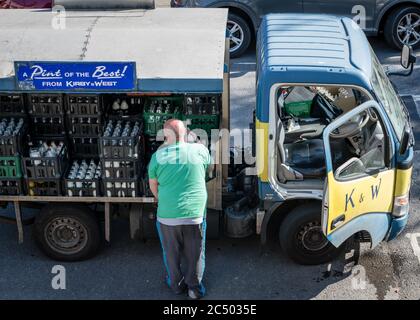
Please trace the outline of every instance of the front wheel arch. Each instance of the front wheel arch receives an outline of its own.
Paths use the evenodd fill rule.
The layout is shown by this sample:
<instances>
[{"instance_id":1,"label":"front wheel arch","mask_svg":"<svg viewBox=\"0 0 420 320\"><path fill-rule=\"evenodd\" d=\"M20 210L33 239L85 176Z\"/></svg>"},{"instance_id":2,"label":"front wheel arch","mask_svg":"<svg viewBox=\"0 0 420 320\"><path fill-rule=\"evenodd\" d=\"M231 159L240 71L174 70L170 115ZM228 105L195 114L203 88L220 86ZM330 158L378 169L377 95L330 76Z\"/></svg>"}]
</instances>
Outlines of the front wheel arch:
<instances>
[{"instance_id":1,"label":"front wheel arch","mask_svg":"<svg viewBox=\"0 0 420 320\"><path fill-rule=\"evenodd\" d=\"M322 231L321 221L322 203L319 201L315 203L305 203L297 206L287 214L280 226L278 237L283 252L291 259L295 262L302 265L317 265L329 262L335 259L343 250L344 246L335 247L325 236Z\"/></svg>"}]
</instances>

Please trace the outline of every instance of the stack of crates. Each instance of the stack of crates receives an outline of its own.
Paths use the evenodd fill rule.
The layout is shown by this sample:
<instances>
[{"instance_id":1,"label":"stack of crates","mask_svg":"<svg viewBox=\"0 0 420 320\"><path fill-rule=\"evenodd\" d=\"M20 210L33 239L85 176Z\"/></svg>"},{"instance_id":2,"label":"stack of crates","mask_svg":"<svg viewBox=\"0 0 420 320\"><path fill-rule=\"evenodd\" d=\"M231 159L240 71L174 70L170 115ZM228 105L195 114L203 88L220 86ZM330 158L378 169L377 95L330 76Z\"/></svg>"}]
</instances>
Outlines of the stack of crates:
<instances>
[{"instance_id":1,"label":"stack of crates","mask_svg":"<svg viewBox=\"0 0 420 320\"><path fill-rule=\"evenodd\" d=\"M45 139L39 138L29 142L27 151L25 155L22 159L24 175L27 186L27 192L29 196L62 196L61 179L67 168L69 160L67 147L65 139L56 138L52 139L44 138Z\"/></svg>"},{"instance_id":2,"label":"stack of crates","mask_svg":"<svg viewBox=\"0 0 420 320\"><path fill-rule=\"evenodd\" d=\"M100 151L102 170L102 178L103 192L104 196L113 197L135 197L140 195L139 184L139 180L143 164L143 155L144 153L142 133L142 122L138 120L111 120L107 122L103 135L100 139Z\"/></svg>"},{"instance_id":3,"label":"stack of crates","mask_svg":"<svg viewBox=\"0 0 420 320\"><path fill-rule=\"evenodd\" d=\"M99 137L103 134L104 114L102 99L99 95L77 94L73 94L66 97L67 127L71 150L71 154L78 159L82 159L99 158Z\"/></svg>"},{"instance_id":4,"label":"stack of crates","mask_svg":"<svg viewBox=\"0 0 420 320\"><path fill-rule=\"evenodd\" d=\"M24 194L24 189L22 180L21 157L23 142L27 127L27 119L23 95L19 94L0 94L0 195L20 195Z\"/></svg>"},{"instance_id":5,"label":"stack of crates","mask_svg":"<svg viewBox=\"0 0 420 320\"><path fill-rule=\"evenodd\" d=\"M31 133L36 137L64 137L66 133L65 124L63 96L60 94L40 94L28 94L28 112L30 117L31 127Z\"/></svg>"},{"instance_id":6,"label":"stack of crates","mask_svg":"<svg viewBox=\"0 0 420 320\"><path fill-rule=\"evenodd\" d=\"M201 95L197 94L195 95L186 95L184 102L184 112L183 119L190 130L200 129L205 131L209 140L210 141L213 128L214 130L219 128L220 119L221 99L220 95Z\"/></svg>"}]
</instances>

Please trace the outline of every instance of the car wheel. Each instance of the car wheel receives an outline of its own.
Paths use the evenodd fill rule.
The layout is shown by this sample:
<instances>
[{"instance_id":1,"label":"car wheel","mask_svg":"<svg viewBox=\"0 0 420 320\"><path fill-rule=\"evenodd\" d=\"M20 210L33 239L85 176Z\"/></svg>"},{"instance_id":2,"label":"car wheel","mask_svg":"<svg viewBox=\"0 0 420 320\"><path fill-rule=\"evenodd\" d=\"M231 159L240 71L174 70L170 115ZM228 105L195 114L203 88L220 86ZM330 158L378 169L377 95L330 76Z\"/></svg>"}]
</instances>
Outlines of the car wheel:
<instances>
[{"instance_id":1,"label":"car wheel","mask_svg":"<svg viewBox=\"0 0 420 320\"><path fill-rule=\"evenodd\" d=\"M316 265L326 263L331 261L341 253L343 246L336 248L328 241L323 233L321 225L321 204L316 206L313 202L299 206L292 210L284 219L279 230L279 239L282 250L294 261L299 264L306 265Z\"/></svg>"},{"instance_id":2,"label":"car wheel","mask_svg":"<svg viewBox=\"0 0 420 320\"><path fill-rule=\"evenodd\" d=\"M408 45L414 48L418 47L420 44L420 9L415 7L403 7L395 10L391 13L386 22L384 30L385 39L390 45L396 48L401 49L404 45Z\"/></svg>"},{"instance_id":3,"label":"car wheel","mask_svg":"<svg viewBox=\"0 0 420 320\"><path fill-rule=\"evenodd\" d=\"M241 56L248 48L250 44L251 40L251 31L249 26L245 20L241 17L235 14L230 13L228 17L227 28L230 40L230 56L233 58Z\"/></svg>"}]
</instances>

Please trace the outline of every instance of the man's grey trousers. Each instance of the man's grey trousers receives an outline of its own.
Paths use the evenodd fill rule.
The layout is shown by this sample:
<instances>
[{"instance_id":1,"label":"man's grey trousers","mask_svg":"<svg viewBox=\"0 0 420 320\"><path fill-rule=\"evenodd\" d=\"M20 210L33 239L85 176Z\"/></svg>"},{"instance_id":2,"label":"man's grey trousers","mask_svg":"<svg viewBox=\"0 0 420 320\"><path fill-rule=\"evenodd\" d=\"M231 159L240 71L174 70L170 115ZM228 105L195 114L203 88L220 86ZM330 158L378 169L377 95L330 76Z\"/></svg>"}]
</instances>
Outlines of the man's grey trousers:
<instances>
[{"instance_id":1,"label":"man's grey trousers","mask_svg":"<svg viewBox=\"0 0 420 320\"><path fill-rule=\"evenodd\" d=\"M189 289L198 290L204 295L205 291L202 281L205 265L205 244L206 222L204 219L203 223L194 225L186 225L170 226L157 222L156 224L163 251L163 258L167 273L167 283L169 287L176 292L180 292L186 285ZM181 269L181 261L183 266L184 273Z\"/></svg>"}]
</instances>

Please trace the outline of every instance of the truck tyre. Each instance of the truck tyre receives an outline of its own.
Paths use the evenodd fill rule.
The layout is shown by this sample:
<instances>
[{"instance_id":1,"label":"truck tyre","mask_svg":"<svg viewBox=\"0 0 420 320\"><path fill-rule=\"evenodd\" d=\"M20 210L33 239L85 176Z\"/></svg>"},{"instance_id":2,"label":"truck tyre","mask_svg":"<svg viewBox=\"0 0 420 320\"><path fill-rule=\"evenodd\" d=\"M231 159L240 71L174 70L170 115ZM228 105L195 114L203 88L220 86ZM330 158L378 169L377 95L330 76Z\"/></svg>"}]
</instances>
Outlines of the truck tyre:
<instances>
[{"instance_id":1,"label":"truck tyre","mask_svg":"<svg viewBox=\"0 0 420 320\"><path fill-rule=\"evenodd\" d=\"M343 246L337 249L327 240L322 231L321 224L321 203L317 204L312 202L310 203L298 206L288 213L281 224L279 231L279 239L282 250L294 261L299 264L306 265L316 265L325 263L330 261L339 255Z\"/></svg>"},{"instance_id":2,"label":"truck tyre","mask_svg":"<svg viewBox=\"0 0 420 320\"><path fill-rule=\"evenodd\" d=\"M398 49L402 49L405 44L409 45L415 48L419 47L420 43L420 9L416 7L404 7L395 9L391 12L386 21L384 29L384 35L386 40L388 44Z\"/></svg>"},{"instance_id":3,"label":"truck tyre","mask_svg":"<svg viewBox=\"0 0 420 320\"><path fill-rule=\"evenodd\" d=\"M47 205L36 218L34 226L34 235L36 242L41 250L49 257L58 261L80 261L85 260L95 255L98 251L101 241L99 223L92 210L84 206L76 205Z\"/></svg>"},{"instance_id":4,"label":"truck tyre","mask_svg":"<svg viewBox=\"0 0 420 320\"><path fill-rule=\"evenodd\" d=\"M227 28L230 39L230 57L235 58L241 56L248 48L251 42L252 35L251 30L248 24L241 16L231 13L229 13L228 17Z\"/></svg>"}]
</instances>

